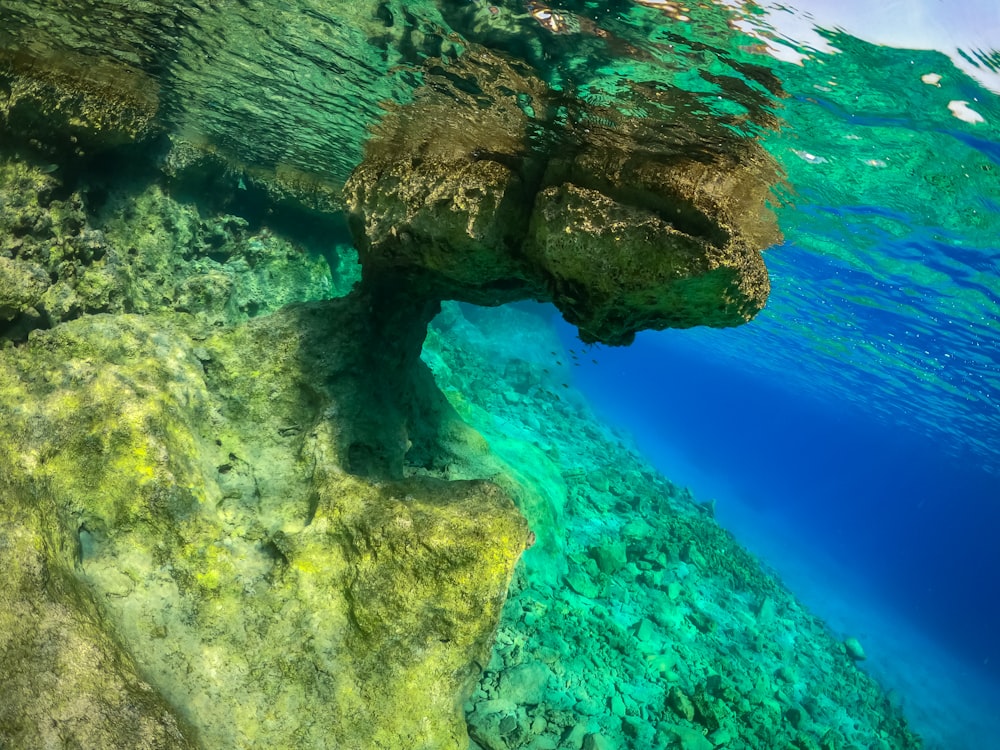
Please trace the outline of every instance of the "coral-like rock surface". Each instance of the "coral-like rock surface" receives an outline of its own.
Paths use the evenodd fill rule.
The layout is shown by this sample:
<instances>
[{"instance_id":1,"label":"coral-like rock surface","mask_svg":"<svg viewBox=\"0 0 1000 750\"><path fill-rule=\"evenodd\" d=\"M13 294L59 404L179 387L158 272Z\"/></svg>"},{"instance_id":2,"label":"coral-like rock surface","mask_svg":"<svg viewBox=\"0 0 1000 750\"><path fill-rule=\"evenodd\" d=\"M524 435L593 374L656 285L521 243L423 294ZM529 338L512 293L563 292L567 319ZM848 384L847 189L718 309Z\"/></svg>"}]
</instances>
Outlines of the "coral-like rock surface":
<instances>
[{"instance_id":1,"label":"coral-like rock surface","mask_svg":"<svg viewBox=\"0 0 1000 750\"><path fill-rule=\"evenodd\" d=\"M127 727L144 726L147 746L181 746L180 735L109 633L127 644L139 670L179 713L205 747L291 746L465 748L465 725L459 708L485 662L513 568L528 538L524 522L507 496L494 484L427 477L372 483L345 473L337 430L355 417L340 381L354 360L335 353L356 346L336 310L353 302L350 297L317 307L299 307L234 330L207 331L190 319L97 315L66 324L0 356L0 400L4 414L2 466L13 541L34 529L44 544L25 561L4 568L4 590L27 591L25 563L41 569L32 579L64 581L73 593L33 616L67 632L67 654L107 651L100 666L54 685L47 676L58 654L43 658L50 635L36 636L37 646L19 628L3 630L13 648L4 651L5 668L16 670L25 692L0 728L3 737L18 737L14 728L77 698L114 720L107 730L85 724L103 747L128 747ZM146 698L119 716L115 707L130 690ZM102 709L100 685L113 692Z\"/></svg>"},{"instance_id":2,"label":"coral-like rock surface","mask_svg":"<svg viewBox=\"0 0 1000 750\"><path fill-rule=\"evenodd\" d=\"M770 285L760 252L781 238L766 202L777 170L754 141L720 133L708 140L682 114L670 125L684 135L678 143L632 125L632 132L583 124L598 114L582 104L573 113L575 128L554 125L555 96L531 70L483 49L472 49L444 73L429 70L426 88L416 92L414 102L390 112L366 146L366 155L344 187L366 280L394 274L405 279L413 295L494 305L521 299L551 301L579 330L583 341L628 345L638 330L705 325L721 327L746 323L765 305ZM490 105L464 107L452 117L448 104L474 98Z\"/></svg>"}]
</instances>

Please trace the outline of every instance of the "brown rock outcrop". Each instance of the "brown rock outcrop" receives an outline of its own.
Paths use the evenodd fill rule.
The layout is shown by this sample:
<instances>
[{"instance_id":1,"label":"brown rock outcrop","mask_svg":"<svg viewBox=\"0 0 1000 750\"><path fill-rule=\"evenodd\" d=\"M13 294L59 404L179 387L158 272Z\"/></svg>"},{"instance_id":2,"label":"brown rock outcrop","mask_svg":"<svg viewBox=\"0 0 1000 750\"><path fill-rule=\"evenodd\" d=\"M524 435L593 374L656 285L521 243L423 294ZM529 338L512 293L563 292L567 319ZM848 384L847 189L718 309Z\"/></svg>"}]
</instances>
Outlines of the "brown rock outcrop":
<instances>
[{"instance_id":1,"label":"brown rock outcrop","mask_svg":"<svg viewBox=\"0 0 1000 750\"><path fill-rule=\"evenodd\" d=\"M770 287L761 251L781 238L767 203L778 170L759 144L719 127L707 133L690 106L678 106L677 120L665 129L641 120L615 123L576 100L567 111L531 70L482 49L471 49L456 65L428 69L426 85L409 105L395 109L375 130L362 162L346 183L345 197L367 284L391 275L405 280L410 295L496 305L524 298L552 302L579 330L583 341L627 345L638 330L703 325L722 327L746 323L764 306Z\"/></svg>"}]
</instances>

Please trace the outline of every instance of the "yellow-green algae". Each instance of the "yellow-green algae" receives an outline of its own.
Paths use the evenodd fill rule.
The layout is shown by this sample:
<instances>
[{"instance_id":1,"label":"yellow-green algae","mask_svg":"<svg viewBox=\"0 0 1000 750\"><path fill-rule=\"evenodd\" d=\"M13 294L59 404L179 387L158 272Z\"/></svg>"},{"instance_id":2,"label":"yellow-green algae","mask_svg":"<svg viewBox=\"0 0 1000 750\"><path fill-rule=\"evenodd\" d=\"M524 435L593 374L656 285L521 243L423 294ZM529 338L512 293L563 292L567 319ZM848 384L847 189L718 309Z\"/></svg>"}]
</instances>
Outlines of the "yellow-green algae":
<instances>
[{"instance_id":1,"label":"yellow-green algae","mask_svg":"<svg viewBox=\"0 0 1000 750\"><path fill-rule=\"evenodd\" d=\"M23 461L13 453L25 437L22 431L19 441L6 434L0 444L0 627L0 673L3 677L3 698L0 702L0 743L9 748L71 747L158 749L196 747L191 729L143 678L135 662L107 628L93 595L73 573L77 552L64 533L51 491L43 477L32 483L24 482ZM4 367L0 382L4 396L17 396L6 378L10 372ZM24 430L16 418L4 427Z\"/></svg>"},{"instance_id":2,"label":"yellow-green algae","mask_svg":"<svg viewBox=\"0 0 1000 750\"><path fill-rule=\"evenodd\" d=\"M124 180L107 186L100 182L76 184L72 190L61 170L41 162L0 155L0 338L22 339L31 328L47 327L85 313L116 312L152 313L172 310L195 314L208 323L234 323L269 312L293 301L318 300L347 293L360 275L346 248L342 254L318 252L310 238L290 239L257 222L252 225L245 217L210 210L170 194L162 183Z\"/></svg>"},{"instance_id":3,"label":"yellow-green algae","mask_svg":"<svg viewBox=\"0 0 1000 750\"><path fill-rule=\"evenodd\" d=\"M465 748L467 742L461 706L486 658L510 577L528 536L524 522L505 493L490 483L414 477L400 481L369 481L346 475L336 460L337 406L323 384L337 373L303 369L316 364L299 346L338 345L324 308L293 308L240 329L206 330L190 316L90 316L32 336L27 345L0 354L0 403L4 412L2 472L10 488L7 511L50 526L48 546L34 557L94 600L107 629L123 641L144 676L194 729L203 747ZM42 675L30 675L29 687L40 690ZM0 724L0 736L14 737L14 729ZM250 382L256 387L247 395L236 390ZM131 746L109 739L102 747Z\"/></svg>"}]
</instances>

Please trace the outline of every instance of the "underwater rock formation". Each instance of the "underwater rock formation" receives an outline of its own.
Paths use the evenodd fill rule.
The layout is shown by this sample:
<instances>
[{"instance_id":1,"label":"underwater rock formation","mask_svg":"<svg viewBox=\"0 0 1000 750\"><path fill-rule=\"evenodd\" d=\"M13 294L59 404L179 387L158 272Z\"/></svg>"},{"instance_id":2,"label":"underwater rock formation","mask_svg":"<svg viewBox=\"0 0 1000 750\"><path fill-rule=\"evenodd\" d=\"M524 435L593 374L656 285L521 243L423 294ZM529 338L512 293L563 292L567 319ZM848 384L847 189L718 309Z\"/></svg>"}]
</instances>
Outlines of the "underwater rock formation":
<instances>
[{"instance_id":1,"label":"underwater rock formation","mask_svg":"<svg viewBox=\"0 0 1000 750\"><path fill-rule=\"evenodd\" d=\"M6 705L0 737L20 748L46 743L45 717L55 719L63 742L109 747L224 747L241 745L464 748L468 742L461 707L484 664L515 563L529 538L524 520L509 498L520 490L513 479L494 484L470 478L501 473L482 439L459 420L418 359L425 329L438 307L425 299L415 308L390 283L367 286L334 302L256 319L292 299L322 298L345 288L333 256L319 257L236 215L211 215L167 197L161 181L84 179L32 159L4 156L2 178L4 352L0 356L0 407L5 415L1 472L13 529L35 553L36 577L17 578L18 566L5 570L13 613L27 607L31 581L61 580L65 589L39 623L65 642L64 654L103 654L92 668L52 686L44 638L32 640L11 624L0 673L18 673L24 700Z\"/></svg>"},{"instance_id":2,"label":"underwater rock formation","mask_svg":"<svg viewBox=\"0 0 1000 750\"><path fill-rule=\"evenodd\" d=\"M0 447L0 662L0 675L3 679L3 698L0 702L0 742L8 748L77 747L137 748L142 750L196 748L188 728L158 692L140 677L138 667L107 627L90 595L72 575L73 555L56 521L57 511L50 498L16 480L10 448L20 447L6 439Z\"/></svg>"},{"instance_id":3,"label":"underwater rock formation","mask_svg":"<svg viewBox=\"0 0 1000 750\"><path fill-rule=\"evenodd\" d=\"M556 88L532 67L503 51L470 43L457 48L437 7L362 3L333 13L321 2L302 0L293 7L197 6L150 2L126 18L114 3L88 5L89 24L74 24L61 10L15 1L0 56L0 124L14 141L77 170L128 154L152 163L178 183L198 184L224 202L256 201L321 215L338 212L341 187L354 215L355 237L371 275L390 264L398 272L424 268L440 284L433 296L492 304L528 298L554 302L587 340L626 345L643 328L738 325L752 318L767 300L768 282L760 251L780 239L767 203L778 169L752 136L707 117L697 98L677 87L638 83L619 96L623 105L649 109L647 115L627 117ZM482 41L517 48L539 30L528 13L512 18L500 37L486 33L463 12L447 16ZM610 50L639 54L590 23L572 25L583 37ZM121 42L108 36L125 23L130 33ZM484 16L494 24L510 14L499 9ZM759 119L760 102L753 102L749 119ZM377 132L361 152L367 128ZM567 55L558 44L545 54Z\"/></svg>"},{"instance_id":4,"label":"underwater rock formation","mask_svg":"<svg viewBox=\"0 0 1000 750\"><path fill-rule=\"evenodd\" d=\"M39 19L34 11L28 11L32 42L22 46L0 47L0 123L19 140L59 158L86 157L90 151L102 151L143 141L161 132L159 87L155 79L139 67L128 62L95 55L92 49L62 49L49 34L39 34ZM20 13L4 7L5 35L13 33L24 20ZM135 51L121 50L127 59ZM46 50L45 37L54 44ZM67 31L65 24L58 24L60 31Z\"/></svg>"},{"instance_id":5,"label":"underwater rock formation","mask_svg":"<svg viewBox=\"0 0 1000 750\"><path fill-rule=\"evenodd\" d=\"M5 0L0 38L0 123L14 141L71 164L99 159L106 150L134 144L136 153L160 159L165 170L174 174L201 170L206 157L233 191L241 178L248 187L266 192L270 198L335 209L340 186L359 159L366 128L382 116L380 102L405 100L412 85L401 64L418 64L420 56L439 55L447 50L439 35L447 27L436 7L389 0L331 5L327 0L298 0L292 3L209 3L148 0L138 5L105 0L89 0L54 4L41 0Z\"/></svg>"},{"instance_id":6,"label":"underwater rock formation","mask_svg":"<svg viewBox=\"0 0 1000 750\"><path fill-rule=\"evenodd\" d=\"M418 477L372 483L345 472L345 442L338 430L359 401L345 384L353 382L354 327L344 324L345 300L292 308L232 329L214 330L185 317L92 315L34 335L27 345L0 354L0 407L4 414L0 476L4 477L4 508L14 529L5 550L34 553L4 570L5 588L35 597L20 571L32 563L37 581L54 581L57 613L34 615L72 633L64 648L108 654L78 680L49 684L50 659L16 628L6 628L1 673L18 673L27 705L8 706L0 724L0 736L27 748L45 727L30 720L73 699L88 700L90 683L115 691L103 709L97 695L89 699L111 723L67 721L63 741L100 737L100 747L134 747L123 735L138 723L151 738L146 746L299 746L465 748L465 726L459 708L487 654L513 568L527 540L527 527L507 495L491 483ZM187 741L158 698L134 676L137 668L190 727ZM131 713L115 713L115 701L138 695ZM101 630L120 636L127 653ZM15 593L15 612L27 606Z\"/></svg>"},{"instance_id":7,"label":"underwater rock formation","mask_svg":"<svg viewBox=\"0 0 1000 750\"><path fill-rule=\"evenodd\" d=\"M704 138L679 115L670 126L688 137L658 136L651 125L598 126L593 109L579 104L570 112L577 127L556 127L551 121L561 102L529 68L482 49L472 48L447 68L429 66L426 87L415 92L413 103L396 108L378 125L362 160L345 185L345 195L366 280L387 275L402 276L415 295L493 305L524 299L551 301L579 330L583 341L627 345L639 330L701 325L730 326L747 322L764 306L770 286L760 251L781 239L766 203L776 171L770 158L755 141L735 136Z\"/></svg>"},{"instance_id":8,"label":"underwater rock formation","mask_svg":"<svg viewBox=\"0 0 1000 750\"><path fill-rule=\"evenodd\" d=\"M148 179L110 184L93 176L73 190L66 187L73 179L52 164L0 155L0 337L22 342L33 329L50 327L84 314L101 313L176 311L197 314L212 323L235 323L277 309L290 302L325 298L350 288L358 275L346 262L342 268L308 247L308 243L292 241L268 231L253 231L247 219L233 214L206 214L194 204L183 204L167 196L162 185Z\"/></svg>"},{"instance_id":9,"label":"underwater rock formation","mask_svg":"<svg viewBox=\"0 0 1000 750\"><path fill-rule=\"evenodd\" d=\"M829 653L819 625L797 646L790 629L805 620L754 562L668 483L623 459L537 362L506 360L498 378L474 355L453 349L467 321L451 306L424 340L443 299L493 306L519 299L552 300L587 340L624 344L641 328L744 323L766 302L768 280L759 252L779 238L766 201L777 170L757 143L670 86L636 84L623 96L653 113L632 117L578 96L502 50L464 41L449 28L476 15L494 28L470 30L481 41L524 46L533 61L561 51L532 17L473 4L461 11L393 0L369 3L64 3L5 0L0 52L0 128L6 140L0 175L0 675L17 695L0 703L0 744L5 747L202 748L259 747L467 750L470 736L489 749L628 746L735 744L844 750L843 733L864 743L882 720L888 748L904 747L905 729L842 652ZM794 674L755 680L711 664L777 663L795 656L844 679L852 694L814 701ZM361 282L336 230L346 201L363 268ZM622 45L594 24L576 22L596 51ZM866 702L847 728L840 706L862 694ZM484 394L492 413L518 415L501 428L483 415ZM520 570L498 638L494 639L513 576ZM759 606L761 636L746 632ZM610 667L589 685L594 664Z\"/></svg>"}]
</instances>

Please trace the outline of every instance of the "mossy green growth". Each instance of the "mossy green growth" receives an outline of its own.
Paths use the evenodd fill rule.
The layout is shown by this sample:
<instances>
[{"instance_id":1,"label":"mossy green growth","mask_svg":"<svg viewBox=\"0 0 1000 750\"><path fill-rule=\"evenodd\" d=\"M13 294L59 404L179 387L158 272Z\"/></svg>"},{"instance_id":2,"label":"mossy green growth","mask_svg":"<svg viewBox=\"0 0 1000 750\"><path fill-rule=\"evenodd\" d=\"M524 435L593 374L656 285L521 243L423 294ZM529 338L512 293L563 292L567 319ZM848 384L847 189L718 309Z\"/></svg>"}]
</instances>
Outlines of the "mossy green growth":
<instances>
[{"instance_id":1,"label":"mossy green growth","mask_svg":"<svg viewBox=\"0 0 1000 750\"><path fill-rule=\"evenodd\" d=\"M64 176L57 166L0 157L0 338L22 340L32 328L47 327L91 313L152 313L173 311L193 314L210 323L231 324L272 312L289 303L344 296L360 277L354 250L332 242L328 248L290 238L237 215L222 213L177 198L158 181L99 188L80 183L64 184Z\"/></svg>"},{"instance_id":2,"label":"mossy green growth","mask_svg":"<svg viewBox=\"0 0 1000 750\"><path fill-rule=\"evenodd\" d=\"M71 602L97 600L99 608L65 605L73 618L92 612L92 631L129 652L152 687L193 731L202 747L294 747L466 749L467 740L461 706L486 658L513 569L527 541L527 528L507 495L493 483L448 481L431 476L376 482L345 474L336 441L350 412L332 387L350 331L337 338L337 302L294 308L234 329L207 327L193 316L91 315L33 335L25 345L0 353L0 435L10 533L26 535L34 558L74 593ZM0 728L0 741L17 738L15 725L45 714L47 703L26 698ZM134 747L114 737L90 746ZM23 530L44 518L46 534ZM19 576L15 565L2 575Z\"/></svg>"},{"instance_id":3,"label":"mossy green growth","mask_svg":"<svg viewBox=\"0 0 1000 750\"><path fill-rule=\"evenodd\" d=\"M263 227L251 227L247 220L237 215L208 213L192 203L181 202L155 183L140 190L125 190L112 197L93 221L105 236L114 256L119 259L127 281L120 295L129 302L127 310L137 312L176 310L200 315L211 322L234 323L276 310L292 302L317 300L345 294L353 283L348 263L342 269L332 269L324 256Z\"/></svg>"},{"instance_id":4,"label":"mossy green growth","mask_svg":"<svg viewBox=\"0 0 1000 750\"><path fill-rule=\"evenodd\" d=\"M0 321L7 321L28 310L37 302L48 285L48 278L43 269L34 264L18 263L10 259L0 256Z\"/></svg>"},{"instance_id":5,"label":"mossy green growth","mask_svg":"<svg viewBox=\"0 0 1000 750\"><path fill-rule=\"evenodd\" d=\"M190 749L197 747L194 732L141 676L134 661L105 625L91 594L72 573L76 555L59 525L59 513L48 490L31 491L21 457L11 450L15 444L6 440L0 446L0 672L3 676L3 698L0 702L0 744L9 748L66 747L134 748L143 750ZM0 387L9 397L8 371L0 369Z\"/></svg>"}]
</instances>

